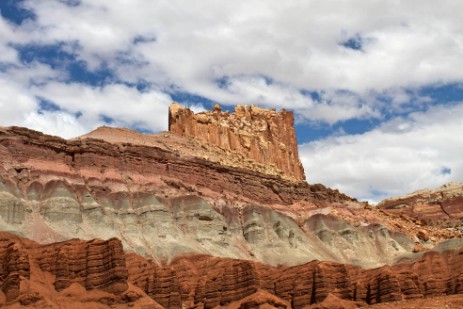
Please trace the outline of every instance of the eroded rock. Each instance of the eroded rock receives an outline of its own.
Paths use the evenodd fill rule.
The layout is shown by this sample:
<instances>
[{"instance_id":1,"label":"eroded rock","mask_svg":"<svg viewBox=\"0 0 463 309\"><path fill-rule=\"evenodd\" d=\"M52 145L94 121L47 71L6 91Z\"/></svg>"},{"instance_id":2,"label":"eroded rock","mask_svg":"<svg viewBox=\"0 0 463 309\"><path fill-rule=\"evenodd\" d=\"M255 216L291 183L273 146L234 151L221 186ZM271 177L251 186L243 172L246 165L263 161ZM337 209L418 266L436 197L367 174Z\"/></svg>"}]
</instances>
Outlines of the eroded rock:
<instances>
[{"instance_id":1,"label":"eroded rock","mask_svg":"<svg viewBox=\"0 0 463 309\"><path fill-rule=\"evenodd\" d=\"M415 220L417 224L426 225L431 225L440 227L451 228L456 227L463 231L461 227L463 218L463 183L454 182L446 184L436 189L429 189L421 190L402 196L394 197L383 200L377 206L387 212L398 215L406 216Z\"/></svg>"},{"instance_id":2,"label":"eroded rock","mask_svg":"<svg viewBox=\"0 0 463 309\"><path fill-rule=\"evenodd\" d=\"M303 167L299 160L296 136L294 128L294 117L292 112L269 110L263 109L256 106L236 106L234 113L222 112L220 106L216 105L212 111L198 113L196 114L188 108L173 102L169 110L169 131L185 136L192 137L205 143L217 146L230 151L240 154L245 158L267 165L273 165L287 176L297 180L305 180Z\"/></svg>"}]
</instances>

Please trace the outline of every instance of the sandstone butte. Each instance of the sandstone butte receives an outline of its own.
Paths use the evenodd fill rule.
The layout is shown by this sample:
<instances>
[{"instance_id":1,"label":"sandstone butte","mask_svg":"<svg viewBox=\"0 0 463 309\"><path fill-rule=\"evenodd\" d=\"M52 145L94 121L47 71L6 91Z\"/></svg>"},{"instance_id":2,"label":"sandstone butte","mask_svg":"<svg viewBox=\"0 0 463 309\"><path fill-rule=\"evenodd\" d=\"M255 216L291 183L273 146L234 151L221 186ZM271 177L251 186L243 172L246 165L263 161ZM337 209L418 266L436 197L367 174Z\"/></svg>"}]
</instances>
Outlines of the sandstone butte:
<instances>
[{"instance_id":1,"label":"sandstone butte","mask_svg":"<svg viewBox=\"0 0 463 309\"><path fill-rule=\"evenodd\" d=\"M17 127L0 128L0 307L11 308L224 308L353 308L369 306L381 308L409 308L421 304L459 308L463 306L463 243L460 235L463 204L463 184L455 183L433 190L426 190L383 201L376 207L358 201L323 185L307 183L299 160L291 113L264 110L256 107L237 107L234 113L222 112L218 105L211 112L195 113L174 103L169 110L170 132L143 134L127 129L102 127L83 136L68 140Z\"/></svg>"},{"instance_id":2,"label":"sandstone butte","mask_svg":"<svg viewBox=\"0 0 463 309\"><path fill-rule=\"evenodd\" d=\"M222 112L220 105L216 104L213 110L196 114L187 107L174 103L169 107L169 131L184 136L193 137L203 142L240 154L245 158L279 169L287 177L298 180L305 180L304 171L298 155L298 147L294 125L294 116L292 112L288 112L284 109L279 113L274 110L266 110L253 105L249 107L245 105L236 105L234 113Z\"/></svg>"}]
</instances>

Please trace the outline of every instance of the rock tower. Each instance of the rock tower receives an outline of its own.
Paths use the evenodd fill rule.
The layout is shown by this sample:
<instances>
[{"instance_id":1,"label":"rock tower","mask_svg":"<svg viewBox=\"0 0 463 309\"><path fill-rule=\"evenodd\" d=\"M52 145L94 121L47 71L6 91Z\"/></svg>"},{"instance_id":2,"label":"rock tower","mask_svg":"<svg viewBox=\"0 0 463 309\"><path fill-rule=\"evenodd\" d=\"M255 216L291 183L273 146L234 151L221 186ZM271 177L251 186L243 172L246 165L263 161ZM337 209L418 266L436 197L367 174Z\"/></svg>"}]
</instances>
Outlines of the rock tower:
<instances>
[{"instance_id":1,"label":"rock tower","mask_svg":"<svg viewBox=\"0 0 463 309\"><path fill-rule=\"evenodd\" d=\"M201 112L196 114L188 108L174 102L169 109L169 131L184 136L192 137L206 143L239 153L244 157L251 159L259 163L273 165L282 171L284 175L291 179L300 181L305 180L304 170L298 156L297 141L294 126L294 114L283 109L279 113L274 110L263 109L253 105L249 107L245 105L237 105L234 112L223 112L220 105L216 104L212 111Z\"/></svg>"}]
</instances>

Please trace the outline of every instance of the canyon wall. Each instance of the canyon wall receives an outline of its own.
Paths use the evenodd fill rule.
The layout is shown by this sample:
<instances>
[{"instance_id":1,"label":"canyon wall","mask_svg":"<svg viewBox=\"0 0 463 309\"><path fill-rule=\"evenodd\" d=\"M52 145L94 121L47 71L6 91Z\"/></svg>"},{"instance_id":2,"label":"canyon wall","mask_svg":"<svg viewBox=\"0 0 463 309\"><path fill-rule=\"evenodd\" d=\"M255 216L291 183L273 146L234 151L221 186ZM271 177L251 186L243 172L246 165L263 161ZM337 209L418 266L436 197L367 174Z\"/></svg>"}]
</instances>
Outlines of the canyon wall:
<instances>
[{"instance_id":1,"label":"canyon wall","mask_svg":"<svg viewBox=\"0 0 463 309\"><path fill-rule=\"evenodd\" d=\"M271 165L280 170L289 178L299 180L305 180L304 170L298 156L298 148L294 126L294 113L283 110L279 112L272 110L262 109L253 105L249 106L236 106L234 113L222 112L220 105L215 105L213 110L196 114L188 108L173 102L169 109L169 131L183 136L192 137L205 143L217 146L241 154L244 159L251 159L259 163Z\"/></svg>"}]
</instances>

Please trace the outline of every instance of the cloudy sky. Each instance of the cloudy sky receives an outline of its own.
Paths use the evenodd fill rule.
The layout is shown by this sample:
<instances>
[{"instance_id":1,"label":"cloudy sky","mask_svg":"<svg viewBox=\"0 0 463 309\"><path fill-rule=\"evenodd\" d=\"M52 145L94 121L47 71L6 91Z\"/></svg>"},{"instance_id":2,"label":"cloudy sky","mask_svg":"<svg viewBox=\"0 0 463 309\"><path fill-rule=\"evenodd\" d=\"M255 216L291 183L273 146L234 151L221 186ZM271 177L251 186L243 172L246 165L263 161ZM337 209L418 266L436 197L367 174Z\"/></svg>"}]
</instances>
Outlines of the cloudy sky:
<instances>
[{"instance_id":1,"label":"cloudy sky","mask_svg":"<svg viewBox=\"0 0 463 309\"><path fill-rule=\"evenodd\" d=\"M463 1L409 0L405 1L353 0L255 0L239 1L201 0L195 1L165 0L0 0L0 126L19 125L68 138L83 134L101 125L129 127L144 132L157 132L167 129L167 106L174 100L199 110L211 107L216 101L229 108L236 104L255 104L263 107L294 110L297 121L296 127L301 156L309 183L320 182L363 200L378 201L385 197L438 186L450 181L463 181Z\"/></svg>"}]
</instances>

